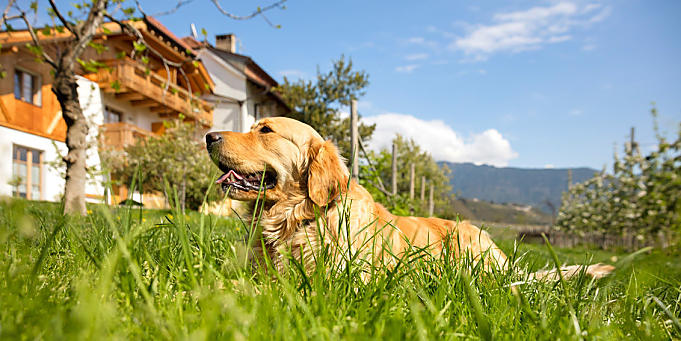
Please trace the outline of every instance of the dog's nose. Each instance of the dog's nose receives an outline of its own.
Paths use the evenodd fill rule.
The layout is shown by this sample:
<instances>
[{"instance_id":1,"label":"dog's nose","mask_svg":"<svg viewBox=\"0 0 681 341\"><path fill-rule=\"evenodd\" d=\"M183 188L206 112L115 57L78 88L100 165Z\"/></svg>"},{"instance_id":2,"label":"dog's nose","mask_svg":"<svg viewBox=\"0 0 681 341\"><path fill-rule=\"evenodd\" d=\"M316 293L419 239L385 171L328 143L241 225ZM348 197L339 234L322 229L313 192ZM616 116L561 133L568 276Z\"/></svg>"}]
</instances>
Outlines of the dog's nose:
<instances>
[{"instance_id":1,"label":"dog's nose","mask_svg":"<svg viewBox=\"0 0 681 341\"><path fill-rule=\"evenodd\" d=\"M216 132L210 132L212 133L207 133L205 137L207 146L208 145L210 145L213 143L221 141L222 137L222 136L220 133Z\"/></svg>"}]
</instances>

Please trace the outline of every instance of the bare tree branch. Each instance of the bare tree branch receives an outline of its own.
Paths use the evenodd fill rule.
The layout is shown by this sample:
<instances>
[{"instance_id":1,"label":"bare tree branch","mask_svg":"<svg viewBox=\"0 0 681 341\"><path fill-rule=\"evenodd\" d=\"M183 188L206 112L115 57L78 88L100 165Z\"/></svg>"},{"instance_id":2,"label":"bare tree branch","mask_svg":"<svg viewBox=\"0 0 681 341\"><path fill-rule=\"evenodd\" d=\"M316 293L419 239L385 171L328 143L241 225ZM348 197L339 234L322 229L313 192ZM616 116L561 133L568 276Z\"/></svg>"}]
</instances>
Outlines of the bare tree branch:
<instances>
[{"instance_id":1,"label":"bare tree branch","mask_svg":"<svg viewBox=\"0 0 681 341\"><path fill-rule=\"evenodd\" d=\"M269 5L262 8L258 7L255 11L248 15L243 16L235 15L230 12L223 9L220 4L218 0L211 0L218 10L224 15L234 20L247 20L255 17L259 15L263 17L270 26L275 26L262 14L265 12L274 8L282 8L284 3L288 0L280 0L274 3Z\"/></svg>"},{"instance_id":2,"label":"bare tree branch","mask_svg":"<svg viewBox=\"0 0 681 341\"><path fill-rule=\"evenodd\" d=\"M6 19L13 4L14 4L15 0L10 0L7 5L3 13L3 15L0 21L0 29L5 25Z\"/></svg>"},{"instance_id":3,"label":"bare tree branch","mask_svg":"<svg viewBox=\"0 0 681 341\"><path fill-rule=\"evenodd\" d=\"M78 36L77 43L62 56L60 63L66 67L73 67L73 64L82 53L95 35L103 20L106 10L107 0L96 0L93 4L86 20L81 22L75 27L75 31L78 32Z\"/></svg>"},{"instance_id":4,"label":"bare tree branch","mask_svg":"<svg viewBox=\"0 0 681 341\"><path fill-rule=\"evenodd\" d=\"M179 0L175 6L175 7L169 10L161 12L151 14L150 16L156 17L161 16L163 16L175 13L179 8L196 0ZM144 16L148 16L148 15L142 8L140 4L139 0L135 0L138 11L144 15Z\"/></svg>"},{"instance_id":5,"label":"bare tree branch","mask_svg":"<svg viewBox=\"0 0 681 341\"><path fill-rule=\"evenodd\" d=\"M164 94L169 87L171 82L170 77L169 66L178 68L187 85L189 94L192 94L191 84L187 75L183 68L185 63L195 60L192 58L187 58L179 62L174 62L167 59L161 53L150 46L145 40L141 32L135 27L129 23L117 19L110 15L105 14L105 17L111 21L119 25L122 30L127 32L137 38L137 43L146 46L146 49L152 53L160 59L166 71L166 83L164 87ZM136 51L134 48L130 56L134 58Z\"/></svg>"},{"instance_id":6,"label":"bare tree branch","mask_svg":"<svg viewBox=\"0 0 681 341\"><path fill-rule=\"evenodd\" d=\"M66 28L68 30L77 38L75 39L80 39L79 33L75 30L71 23L66 20L61 13L57 8L56 3L55 5L54 0L49 0L50 5L52 9L55 14Z\"/></svg>"},{"instance_id":7,"label":"bare tree branch","mask_svg":"<svg viewBox=\"0 0 681 341\"><path fill-rule=\"evenodd\" d=\"M38 48L40 52L40 56L42 59L56 69L57 64L44 50L30 22L27 17L25 12L21 11L19 15L11 16L6 16L6 14L3 14L3 22L5 23L11 20L19 19L23 20L27 27L27 29L30 35L34 45Z\"/></svg>"}]
</instances>

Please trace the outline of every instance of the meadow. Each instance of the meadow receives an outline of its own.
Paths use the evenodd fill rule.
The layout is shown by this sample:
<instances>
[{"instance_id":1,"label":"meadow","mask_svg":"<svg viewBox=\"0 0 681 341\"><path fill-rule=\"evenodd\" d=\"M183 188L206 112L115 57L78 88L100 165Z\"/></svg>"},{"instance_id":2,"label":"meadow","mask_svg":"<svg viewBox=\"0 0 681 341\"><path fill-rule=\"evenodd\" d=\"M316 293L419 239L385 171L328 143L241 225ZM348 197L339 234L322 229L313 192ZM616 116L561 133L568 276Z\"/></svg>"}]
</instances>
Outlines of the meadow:
<instances>
[{"instance_id":1,"label":"meadow","mask_svg":"<svg viewBox=\"0 0 681 341\"><path fill-rule=\"evenodd\" d=\"M423 253L403 258L395 269L377 269L368 281L361 280L361 268L349 260L342 268L333 268L321 261L313 273L305 274L294 265L284 274L253 269L246 259L250 228L237 219L207 216L192 212L143 210L127 207L89 206L87 217L64 217L57 204L5 199L0 204L0 339L379 339L681 339L681 251L647 249L631 254L584 249L553 249L547 245L519 243L502 231L491 231L501 248L514 260L509 271L486 273L466 262L451 264ZM616 265L617 269L611 277L595 281L583 275L568 281L526 282L528 272L561 264L580 264L602 262Z\"/></svg>"}]
</instances>

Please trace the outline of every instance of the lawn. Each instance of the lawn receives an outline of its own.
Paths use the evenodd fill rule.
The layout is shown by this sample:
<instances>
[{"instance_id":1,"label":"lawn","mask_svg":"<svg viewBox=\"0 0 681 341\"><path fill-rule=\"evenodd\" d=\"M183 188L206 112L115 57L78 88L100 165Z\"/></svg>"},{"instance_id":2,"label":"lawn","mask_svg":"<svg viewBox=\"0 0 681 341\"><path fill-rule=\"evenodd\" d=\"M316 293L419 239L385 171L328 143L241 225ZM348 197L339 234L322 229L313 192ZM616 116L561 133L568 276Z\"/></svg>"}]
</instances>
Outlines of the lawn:
<instances>
[{"instance_id":1,"label":"lawn","mask_svg":"<svg viewBox=\"0 0 681 341\"><path fill-rule=\"evenodd\" d=\"M0 202L0 339L138 339L432 339L681 339L681 258L678 250L655 250L629 254L577 249L556 249L553 255L546 245L518 244L509 238L498 240L500 246L517 261L510 271L482 274L479 268L448 263L422 254L405 260L395 269L378 271L366 282L360 278L361 268L352 262L337 270L321 263L312 274L303 274L294 267L284 275L253 270L246 260L248 228L237 220L187 213L90 206L86 217L65 219L56 204L8 200ZM596 281L582 276L568 281L524 283L525 273L554 265L554 255L563 263L607 262L618 266L612 277Z\"/></svg>"}]
</instances>

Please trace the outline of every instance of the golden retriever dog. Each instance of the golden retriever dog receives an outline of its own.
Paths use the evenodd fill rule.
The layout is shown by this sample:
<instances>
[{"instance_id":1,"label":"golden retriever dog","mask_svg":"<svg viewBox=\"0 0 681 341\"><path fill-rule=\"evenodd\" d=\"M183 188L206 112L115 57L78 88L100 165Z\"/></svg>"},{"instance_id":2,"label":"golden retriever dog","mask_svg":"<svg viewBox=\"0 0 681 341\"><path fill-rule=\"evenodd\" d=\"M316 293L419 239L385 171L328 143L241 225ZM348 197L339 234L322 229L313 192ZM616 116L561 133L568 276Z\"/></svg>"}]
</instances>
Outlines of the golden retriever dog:
<instances>
[{"instance_id":1,"label":"golden retriever dog","mask_svg":"<svg viewBox=\"0 0 681 341\"><path fill-rule=\"evenodd\" d=\"M467 221L458 222L436 218L395 216L374 200L368 191L354 180L349 180L350 174L335 145L330 141L326 141L309 125L289 118L278 117L263 119L255 123L248 133L228 132L211 132L206 135L207 149L213 161L224 173L217 181L232 199L247 202L250 209L249 216L259 220L262 230L261 239L255 246L264 245L265 251L277 269L282 270L293 255L309 268L315 263L315 254L323 245L340 252L351 252L369 264L384 266L395 264L398 258L416 248L429 251L432 255L449 257L453 262L466 256L475 261L484 261L485 269L495 268L502 269L509 266L507 258L486 232ZM593 276L600 277L611 270L608 266L593 265L586 270ZM556 277L556 271L536 273L535 277ZM576 267L562 269L566 275L579 272Z\"/></svg>"}]
</instances>

